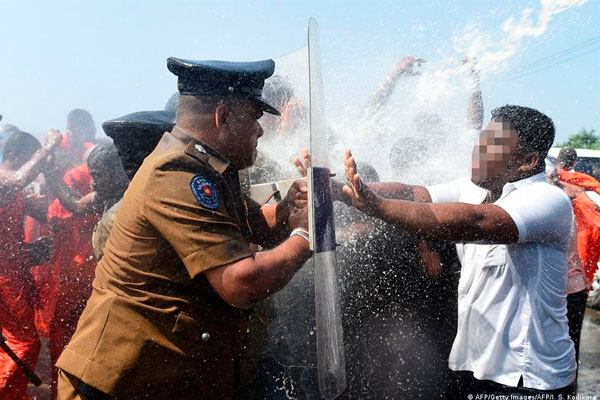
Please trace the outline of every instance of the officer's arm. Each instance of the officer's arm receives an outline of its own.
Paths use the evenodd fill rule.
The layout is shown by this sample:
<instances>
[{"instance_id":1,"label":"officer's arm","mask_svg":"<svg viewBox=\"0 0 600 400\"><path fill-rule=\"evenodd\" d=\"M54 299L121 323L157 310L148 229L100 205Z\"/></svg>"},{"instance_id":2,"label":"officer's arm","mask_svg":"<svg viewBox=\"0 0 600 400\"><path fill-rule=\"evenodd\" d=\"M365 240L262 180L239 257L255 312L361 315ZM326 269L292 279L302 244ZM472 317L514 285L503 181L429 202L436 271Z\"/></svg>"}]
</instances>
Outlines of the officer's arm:
<instances>
[{"instance_id":1,"label":"officer's arm","mask_svg":"<svg viewBox=\"0 0 600 400\"><path fill-rule=\"evenodd\" d=\"M204 271L206 278L221 298L229 304L242 309L250 308L255 303L273 294L285 286L297 271L312 255L307 241L300 236L293 236L274 249L257 253L254 257L248 257L236 262L220 267Z\"/></svg>"}]
</instances>

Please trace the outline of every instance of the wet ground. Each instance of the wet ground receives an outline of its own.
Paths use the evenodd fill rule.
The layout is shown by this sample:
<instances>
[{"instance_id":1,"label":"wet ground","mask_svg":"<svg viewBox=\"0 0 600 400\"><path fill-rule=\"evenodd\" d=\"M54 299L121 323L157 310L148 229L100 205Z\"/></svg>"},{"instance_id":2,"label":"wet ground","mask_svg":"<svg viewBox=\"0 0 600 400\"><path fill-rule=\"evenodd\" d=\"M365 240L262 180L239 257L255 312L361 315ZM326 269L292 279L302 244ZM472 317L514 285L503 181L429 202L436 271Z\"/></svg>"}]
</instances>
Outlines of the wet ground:
<instances>
[{"instance_id":1,"label":"wet ground","mask_svg":"<svg viewBox=\"0 0 600 400\"><path fill-rule=\"evenodd\" d=\"M580 366L578 380L578 393L583 395L596 396L597 399L600 399L600 312L587 308L581 337L580 350Z\"/></svg>"},{"instance_id":2,"label":"wet ground","mask_svg":"<svg viewBox=\"0 0 600 400\"><path fill-rule=\"evenodd\" d=\"M578 379L578 389L579 399L584 400L600 400L600 312L587 308L581 337L580 352L580 367ZM42 339L42 349L39 362L36 371L44 383L40 387L36 388L30 385L29 392L35 400L50 400L50 391L47 383L50 378L50 357L46 339Z\"/></svg>"}]
</instances>

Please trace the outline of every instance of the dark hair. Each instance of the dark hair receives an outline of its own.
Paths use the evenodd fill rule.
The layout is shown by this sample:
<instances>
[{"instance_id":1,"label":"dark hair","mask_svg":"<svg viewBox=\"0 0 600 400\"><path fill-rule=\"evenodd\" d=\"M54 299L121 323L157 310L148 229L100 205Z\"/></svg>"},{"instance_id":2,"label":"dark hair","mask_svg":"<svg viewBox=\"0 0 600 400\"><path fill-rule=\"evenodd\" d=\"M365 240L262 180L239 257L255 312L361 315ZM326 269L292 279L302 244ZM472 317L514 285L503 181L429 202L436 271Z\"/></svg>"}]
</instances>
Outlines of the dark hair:
<instances>
[{"instance_id":1,"label":"dark hair","mask_svg":"<svg viewBox=\"0 0 600 400\"><path fill-rule=\"evenodd\" d=\"M41 146L40 142L35 137L28 133L19 131L10 136L5 145L3 151L3 159L6 160L11 153L17 157L22 157L29 160L33 155Z\"/></svg>"},{"instance_id":2,"label":"dark hair","mask_svg":"<svg viewBox=\"0 0 600 400\"><path fill-rule=\"evenodd\" d=\"M576 150L570 147L563 147L560 151L558 157L558 161L563 168L572 167L575 163L577 160L577 154Z\"/></svg>"},{"instance_id":3,"label":"dark hair","mask_svg":"<svg viewBox=\"0 0 600 400\"><path fill-rule=\"evenodd\" d=\"M115 147L112 143L107 143L96 146L92 149L87 159L87 163L90 168L111 170L122 169L121 160Z\"/></svg>"},{"instance_id":4,"label":"dark hair","mask_svg":"<svg viewBox=\"0 0 600 400\"><path fill-rule=\"evenodd\" d=\"M493 119L500 118L505 118L513 125L518 135L518 145L517 150L522 153L537 153L542 161L546 158L548 152L551 147L555 137L555 128L552 120L546 115L537 110L531 108L515 105L507 105L494 109L491 113Z\"/></svg>"},{"instance_id":5,"label":"dark hair","mask_svg":"<svg viewBox=\"0 0 600 400\"><path fill-rule=\"evenodd\" d=\"M75 133L79 133L83 131L92 135L96 133L96 128L94 120L91 114L87 110L81 109L72 109L67 116L67 124L69 128L76 131Z\"/></svg>"}]
</instances>

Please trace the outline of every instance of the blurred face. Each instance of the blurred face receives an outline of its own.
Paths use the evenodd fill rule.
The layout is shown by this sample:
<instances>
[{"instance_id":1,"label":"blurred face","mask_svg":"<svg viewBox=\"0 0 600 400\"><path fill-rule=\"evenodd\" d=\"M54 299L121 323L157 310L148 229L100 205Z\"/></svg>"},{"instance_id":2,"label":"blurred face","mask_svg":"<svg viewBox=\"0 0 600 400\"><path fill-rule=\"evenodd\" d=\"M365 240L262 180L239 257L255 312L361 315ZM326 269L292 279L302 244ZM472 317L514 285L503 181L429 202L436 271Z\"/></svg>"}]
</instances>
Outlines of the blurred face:
<instances>
[{"instance_id":1,"label":"blurred face","mask_svg":"<svg viewBox=\"0 0 600 400\"><path fill-rule=\"evenodd\" d=\"M503 118L499 118L491 121L481 133L478 142L474 147L472 155L472 181L477 185L484 188L489 189L497 183L505 183L511 174L511 161L514 157L518 142L518 135L512 124L507 120Z\"/></svg>"},{"instance_id":2,"label":"blurred face","mask_svg":"<svg viewBox=\"0 0 600 400\"><path fill-rule=\"evenodd\" d=\"M96 131L95 127L79 127L71 126L67 124L67 133L72 141L77 143L81 143L92 142L94 141Z\"/></svg>"},{"instance_id":3,"label":"blurred face","mask_svg":"<svg viewBox=\"0 0 600 400\"><path fill-rule=\"evenodd\" d=\"M225 154L239 170L252 166L256 160L258 140L263 134L263 130L258 120L263 116L263 111L257 102L246 99L238 102L229 108L225 123L225 127L227 130L227 154Z\"/></svg>"}]
</instances>

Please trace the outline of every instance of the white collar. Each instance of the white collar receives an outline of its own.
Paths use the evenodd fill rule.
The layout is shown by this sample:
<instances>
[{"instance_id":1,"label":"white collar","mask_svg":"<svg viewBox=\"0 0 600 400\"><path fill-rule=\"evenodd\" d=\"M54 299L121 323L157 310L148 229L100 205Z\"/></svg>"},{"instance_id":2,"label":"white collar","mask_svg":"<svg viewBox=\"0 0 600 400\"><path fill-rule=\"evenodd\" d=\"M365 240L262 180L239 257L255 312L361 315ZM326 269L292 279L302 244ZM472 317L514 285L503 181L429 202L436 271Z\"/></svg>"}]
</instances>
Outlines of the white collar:
<instances>
[{"instance_id":1,"label":"white collar","mask_svg":"<svg viewBox=\"0 0 600 400\"><path fill-rule=\"evenodd\" d=\"M546 175L543 171L541 173L513 182L506 183L503 187L502 194L500 197L501 200L503 198L513 191L521 187L540 181L546 181Z\"/></svg>"}]
</instances>

